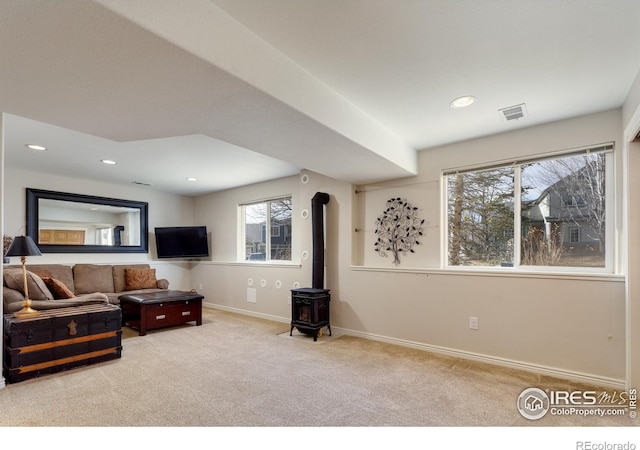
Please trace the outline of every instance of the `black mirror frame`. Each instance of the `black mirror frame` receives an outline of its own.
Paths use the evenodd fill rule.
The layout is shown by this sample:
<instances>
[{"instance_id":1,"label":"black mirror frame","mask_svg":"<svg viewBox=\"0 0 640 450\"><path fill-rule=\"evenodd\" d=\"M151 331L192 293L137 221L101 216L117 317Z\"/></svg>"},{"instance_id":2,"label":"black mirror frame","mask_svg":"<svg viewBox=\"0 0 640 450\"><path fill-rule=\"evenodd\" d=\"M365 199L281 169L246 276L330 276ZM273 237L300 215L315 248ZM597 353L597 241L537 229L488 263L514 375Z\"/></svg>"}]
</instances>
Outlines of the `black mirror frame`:
<instances>
[{"instance_id":1,"label":"black mirror frame","mask_svg":"<svg viewBox=\"0 0 640 450\"><path fill-rule=\"evenodd\" d=\"M26 188L26 234L32 238L42 253L148 253L148 203L118 199L36 189ZM39 199L47 199L85 203L90 203L140 209L140 246L111 246L89 245L70 245L38 244L38 230L39 216L38 203Z\"/></svg>"}]
</instances>

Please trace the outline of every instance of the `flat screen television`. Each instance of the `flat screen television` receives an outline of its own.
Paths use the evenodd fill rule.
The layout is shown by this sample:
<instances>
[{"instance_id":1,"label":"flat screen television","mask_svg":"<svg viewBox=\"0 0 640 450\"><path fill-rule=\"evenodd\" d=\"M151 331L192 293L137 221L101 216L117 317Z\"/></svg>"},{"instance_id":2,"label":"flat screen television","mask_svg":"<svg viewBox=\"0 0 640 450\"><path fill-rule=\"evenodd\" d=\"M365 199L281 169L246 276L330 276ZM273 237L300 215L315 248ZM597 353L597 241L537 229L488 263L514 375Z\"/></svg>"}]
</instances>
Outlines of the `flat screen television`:
<instances>
[{"instance_id":1,"label":"flat screen television","mask_svg":"<svg viewBox=\"0 0 640 450\"><path fill-rule=\"evenodd\" d=\"M181 227L155 227L156 250L158 258L188 258L209 257L209 250L206 226L185 226Z\"/></svg>"}]
</instances>

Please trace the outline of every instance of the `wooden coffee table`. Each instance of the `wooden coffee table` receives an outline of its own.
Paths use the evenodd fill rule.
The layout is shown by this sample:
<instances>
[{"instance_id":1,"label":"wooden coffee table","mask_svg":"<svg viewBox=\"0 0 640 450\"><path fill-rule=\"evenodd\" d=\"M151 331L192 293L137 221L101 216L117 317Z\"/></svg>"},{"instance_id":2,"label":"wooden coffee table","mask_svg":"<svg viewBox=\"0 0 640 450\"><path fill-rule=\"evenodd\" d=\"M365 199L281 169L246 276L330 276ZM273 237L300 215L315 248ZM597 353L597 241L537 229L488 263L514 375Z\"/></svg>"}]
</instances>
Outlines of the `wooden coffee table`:
<instances>
[{"instance_id":1,"label":"wooden coffee table","mask_svg":"<svg viewBox=\"0 0 640 450\"><path fill-rule=\"evenodd\" d=\"M197 293L185 291L168 290L151 293L123 295L119 297L122 314L122 324L139 330L139 336L144 336L150 330L179 325L194 322L198 326L202 324L202 301L204 297Z\"/></svg>"}]
</instances>

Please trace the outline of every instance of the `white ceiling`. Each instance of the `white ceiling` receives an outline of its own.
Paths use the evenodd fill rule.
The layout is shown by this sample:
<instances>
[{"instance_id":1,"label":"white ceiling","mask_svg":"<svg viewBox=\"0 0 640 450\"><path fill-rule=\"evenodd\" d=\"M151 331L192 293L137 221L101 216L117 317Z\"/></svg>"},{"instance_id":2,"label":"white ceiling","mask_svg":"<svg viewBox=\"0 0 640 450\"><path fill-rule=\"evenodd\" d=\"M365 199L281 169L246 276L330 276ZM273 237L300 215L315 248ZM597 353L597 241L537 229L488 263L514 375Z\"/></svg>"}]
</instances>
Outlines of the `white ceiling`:
<instances>
[{"instance_id":1,"label":"white ceiling","mask_svg":"<svg viewBox=\"0 0 640 450\"><path fill-rule=\"evenodd\" d=\"M0 0L0 111L5 112L5 154L6 166L119 183L148 183L154 189L190 196L295 174L303 168L357 184L416 174L416 152L430 147L621 107L640 68L640 2L636 0L457 0L182 0L155 2L136 0ZM524 103L530 115L517 121L504 122L497 110ZM453 110L448 103L460 95L474 95L478 101L467 109ZM26 151L27 142L48 146L48 152ZM99 164L102 158L117 160L116 167Z\"/></svg>"}]
</instances>

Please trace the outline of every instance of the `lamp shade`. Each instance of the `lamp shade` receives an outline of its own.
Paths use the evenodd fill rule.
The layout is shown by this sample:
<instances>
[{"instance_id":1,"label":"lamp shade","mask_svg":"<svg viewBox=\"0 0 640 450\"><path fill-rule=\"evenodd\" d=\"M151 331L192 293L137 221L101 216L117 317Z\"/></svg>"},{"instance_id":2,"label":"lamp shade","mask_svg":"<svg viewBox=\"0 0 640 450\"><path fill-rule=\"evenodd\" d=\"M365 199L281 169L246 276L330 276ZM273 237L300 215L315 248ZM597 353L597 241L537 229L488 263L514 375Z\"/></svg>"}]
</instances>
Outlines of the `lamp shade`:
<instances>
[{"instance_id":1,"label":"lamp shade","mask_svg":"<svg viewBox=\"0 0 640 450\"><path fill-rule=\"evenodd\" d=\"M41 256L41 252L30 236L18 236L14 238L14 239L6 253L5 256L11 257L20 256Z\"/></svg>"}]
</instances>

